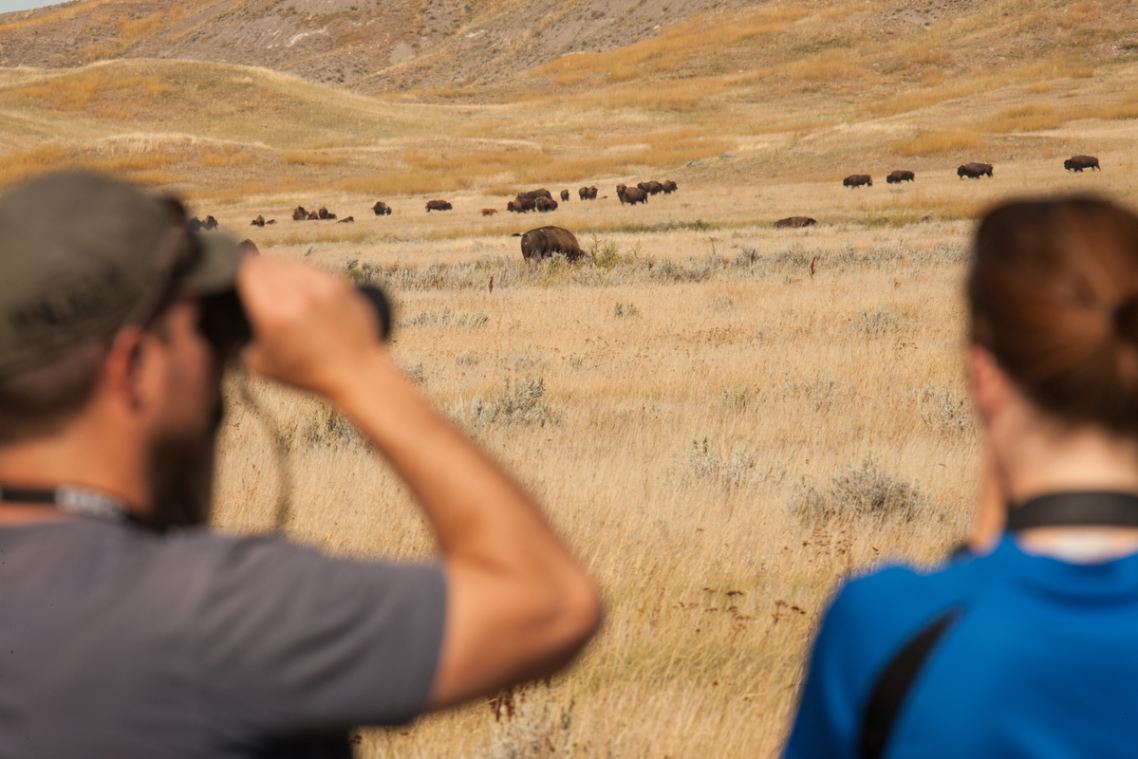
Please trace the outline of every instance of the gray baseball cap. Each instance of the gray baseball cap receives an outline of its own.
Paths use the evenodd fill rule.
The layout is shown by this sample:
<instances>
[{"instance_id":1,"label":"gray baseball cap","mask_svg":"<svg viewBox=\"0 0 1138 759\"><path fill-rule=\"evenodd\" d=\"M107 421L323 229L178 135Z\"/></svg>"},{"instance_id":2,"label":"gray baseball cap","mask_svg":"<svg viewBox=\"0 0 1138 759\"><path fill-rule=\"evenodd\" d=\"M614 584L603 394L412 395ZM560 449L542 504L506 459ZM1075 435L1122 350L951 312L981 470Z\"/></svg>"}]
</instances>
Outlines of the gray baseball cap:
<instances>
[{"instance_id":1,"label":"gray baseball cap","mask_svg":"<svg viewBox=\"0 0 1138 759\"><path fill-rule=\"evenodd\" d=\"M203 296L232 290L242 253L234 240L220 233L191 233L182 204L170 197L150 194L128 183L90 172L53 173L18 185L0 197L0 381L51 363L87 340L110 336L126 325L147 323L174 295Z\"/></svg>"}]
</instances>

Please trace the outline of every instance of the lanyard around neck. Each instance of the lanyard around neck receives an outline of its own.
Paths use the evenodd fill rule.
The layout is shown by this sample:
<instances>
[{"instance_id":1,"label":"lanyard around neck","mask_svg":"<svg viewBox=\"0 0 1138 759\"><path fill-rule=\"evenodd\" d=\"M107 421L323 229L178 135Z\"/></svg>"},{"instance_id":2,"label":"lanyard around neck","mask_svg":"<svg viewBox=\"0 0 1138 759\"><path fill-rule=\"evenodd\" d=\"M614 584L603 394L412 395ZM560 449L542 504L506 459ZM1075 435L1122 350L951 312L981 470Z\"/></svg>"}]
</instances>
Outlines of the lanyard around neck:
<instances>
[{"instance_id":1,"label":"lanyard around neck","mask_svg":"<svg viewBox=\"0 0 1138 759\"><path fill-rule=\"evenodd\" d=\"M1045 527L1099 527L1138 528L1138 494L1106 491L1080 491L1055 493L1039 496L1008 510L1006 530L1012 532Z\"/></svg>"},{"instance_id":2,"label":"lanyard around neck","mask_svg":"<svg viewBox=\"0 0 1138 759\"><path fill-rule=\"evenodd\" d=\"M52 488L38 488L16 487L0 484L0 502L24 504L53 508L70 515L121 523L130 523L142 526L150 526L132 514L127 505L119 500L99 492L83 488L70 486L60 486Z\"/></svg>"}]
</instances>

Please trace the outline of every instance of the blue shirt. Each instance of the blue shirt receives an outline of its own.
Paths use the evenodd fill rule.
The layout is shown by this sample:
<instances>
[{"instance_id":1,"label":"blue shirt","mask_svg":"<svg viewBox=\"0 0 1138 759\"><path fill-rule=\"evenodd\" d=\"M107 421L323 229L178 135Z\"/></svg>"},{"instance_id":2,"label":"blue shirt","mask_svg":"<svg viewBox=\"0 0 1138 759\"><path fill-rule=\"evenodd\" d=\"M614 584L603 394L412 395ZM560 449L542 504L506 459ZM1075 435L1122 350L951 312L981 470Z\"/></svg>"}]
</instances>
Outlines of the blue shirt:
<instances>
[{"instance_id":1,"label":"blue shirt","mask_svg":"<svg viewBox=\"0 0 1138 759\"><path fill-rule=\"evenodd\" d=\"M884 755L888 757L1138 757L1138 553L1102 563L1076 564L1025 552L1007 535L990 555L956 560L930 573L890 566L844 585L825 616L815 642L796 720L786 748L787 757L856 757L858 753L862 717L871 691L886 666L907 643L936 620L955 608L960 614L932 648L897 715Z\"/></svg>"}]
</instances>

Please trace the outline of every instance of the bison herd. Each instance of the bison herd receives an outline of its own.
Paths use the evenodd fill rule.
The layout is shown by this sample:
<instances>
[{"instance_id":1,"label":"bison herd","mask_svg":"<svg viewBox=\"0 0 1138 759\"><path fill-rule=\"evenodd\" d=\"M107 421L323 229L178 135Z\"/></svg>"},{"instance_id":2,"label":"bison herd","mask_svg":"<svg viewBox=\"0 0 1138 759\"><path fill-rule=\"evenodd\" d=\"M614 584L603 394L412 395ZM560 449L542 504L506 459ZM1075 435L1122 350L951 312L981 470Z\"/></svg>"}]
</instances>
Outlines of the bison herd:
<instances>
[{"instance_id":1,"label":"bison herd","mask_svg":"<svg viewBox=\"0 0 1138 759\"><path fill-rule=\"evenodd\" d=\"M968 162L958 166L956 172L959 179L979 179L983 177L994 178L994 168L992 164L979 162ZM1090 155L1076 155L1064 161L1064 169L1068 171L1081 172L1088 169L1101 170L1098 158ZM867 174L852 174L843 179L843 186L850 188L873 187L873 181L871 176ZM915 173L910 170L896 170L887 175L886 180L888 184L896 184L915 181Z\"/></svg>"},{"instance_id":2,"label":"bison herd","mask_svg":"<svg viewBox=\"0 0 1138 759\"><path fill-rule=\"evenodd\" d=\"M554 226L544 226L520 234L522 255L527 260L537 260L560 254L572 261L585 255L575 237L569 230ZM634 188L624 184L616 185L616 194L621 205L647 204L649 196L674 193L679 188L674 180L649 180L640 182ZM550 191L543 188L520 192L506 204L506 211L514 213L540 212L545 213L558 210L559 204ZM993 178L993 164L969 161L959 166L956 173L960 179ZM1088 169L1102 171L1098 158L1090 155L1076 155L1064 161L1064 170L1080 173ZM336 214L323 207L314 212L297 205L292 214L293 221L337 220ZM802 228L818 225L817 219L807 216L792 216L775 221L774 228ZM854 189L873 186L872 176L868 174L852 174L843 179L842 186ZM891 185L915 181L915 172L911 170L894 170L886 176L886 182ZM191 231L218 229L218 221L211 215L203 220L195 217L188 221ZM426 202L426 213L453 211L452 202L442 199L433 199ZM582 186L577 193L580 200L596 200L599 192L597 186ZM390 216L394 210L383 201L378 201L371 207L375 216ZM263 227L277 223L259 214L251 222L252 226ZM561 204L569 202L572 195L568 189L562 189L559 194ZM253 254L257 253L255 243L246 239L241 246ZM481 215L488 217L499 213L497 208L481 208ZM354 216L338 219L338 223L354 223Z\"/></svg>"}]
</instances>

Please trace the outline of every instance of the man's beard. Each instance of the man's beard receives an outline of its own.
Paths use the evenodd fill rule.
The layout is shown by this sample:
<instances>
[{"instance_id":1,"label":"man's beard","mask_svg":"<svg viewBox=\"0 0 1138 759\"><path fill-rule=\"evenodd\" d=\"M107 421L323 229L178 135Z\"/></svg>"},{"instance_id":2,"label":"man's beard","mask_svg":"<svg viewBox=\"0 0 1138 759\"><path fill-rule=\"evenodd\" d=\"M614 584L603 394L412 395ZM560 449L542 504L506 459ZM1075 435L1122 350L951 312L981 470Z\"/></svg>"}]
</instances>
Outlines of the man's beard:
<instances>
[{"instance_id":1,"label":"man's beard","mask_svg":"<svg viewBox=\"0 0 1138 759\"><path fill-rule=\"evenodd\" d=\"M153 441L149 451L148 472L151 492L150 513L146 520L151 525L162 530L200 526L209 522L213 487L217 438L222 418L220 403L214 422L205 434L168 433Z\"/></svg>"}]
</instances>

